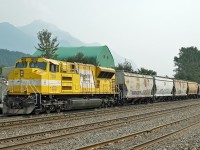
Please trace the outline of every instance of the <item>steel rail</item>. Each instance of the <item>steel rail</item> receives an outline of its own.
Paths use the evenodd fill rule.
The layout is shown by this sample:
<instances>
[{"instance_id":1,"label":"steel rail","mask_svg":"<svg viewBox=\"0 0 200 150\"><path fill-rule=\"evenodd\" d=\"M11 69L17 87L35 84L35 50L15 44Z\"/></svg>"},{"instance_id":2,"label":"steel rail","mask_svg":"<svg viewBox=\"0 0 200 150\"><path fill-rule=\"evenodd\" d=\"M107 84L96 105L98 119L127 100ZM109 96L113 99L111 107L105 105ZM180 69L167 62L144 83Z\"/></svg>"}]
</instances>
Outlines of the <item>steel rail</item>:
<instances>
[{"instance_id":1,"label":"steel rail","mask_svg":"<svg viewBox=\"0 0 200 150\"><path fill-rule=\"evenodd\" d=\"M20 120L8 121L4 122L0 122L0 130L5 129L7 129L13 127L22 126L26 126L32 124L37 124L46 123L54 121L71 120L81 118L87 118L95 116L93 115L97 115L114 114L120 112L129 112L133 111L133 108L122 108L124 109L117 108L113 108L115 109L110 109L95 111L79 112L70 114L66 114L57 116L41 117L36 118L32 118ZM146 109L145 107L144 109Z\"/></svg>"},{"instance_id":2,"label":"steel rail","mask_svg":"<svg viewBox=\"0 0 200 150\"><path fill-rule=\"evenodd\" d=\"M103 111L110 109L128 109L126 108L131 109L133 106L135 110L148 107L152 107L157 106L155 107L162 105L160 106L165 105L173 105L179 103L179 101L165 101L167 102L152 103L148 103L148 106L147 104L137 105L128 105L117 107L119 106L112 108L114 107L108 108L103 108L99 109L95 110L97 109L91 111L87 111L83 110L85 111L80 110L79 112L73 112L75 111L69 112L71 111L60 112L59 114L61 115L58 115L58 113L45 114L33 115L28 115L29 118L24 117L20 116L21 117L17 116L12 117L11 115L2 114L1 113L0 118L6 119L10 118L8 119L14 119L19 118L19 120L23 120L36 119L45 118L56 117L66 115L74 114L79 113L83 113L96 111L100 111L104 110ZM182 103L186 103L187 105L188 101L190 104L191 100L193 102L199 102L199 100L194 99L191 99L187 100L182 100ZM0 123L12 122L12 120L10 121L0 121ZM56 116L47 116L52 114L53 115L55 114Z\"/></svg>"},{"instance_id":3,"label":"steel rail","mask_svg":"<svg viewBox=\"0 0 200 150\"><path fill-rule=\"evenodd\" d=\"M103 148L106 144L106 146L109 145L116 143L122 142L128 140L133 139L133 138L138 136L147 134L153 132L153 131L168 127L168 126L172 126L172 125L180 123L196 117L200 117L200 114L196 115L189 117L185 119L180 120L163 125L147 130L146 130L139 132L135 133L125 136L113 139L99 143L94 144L80 148L78 149L81 150L90 150L99 148ZM168 137L183 131L188 129L194 126L199 125L200 125L200 122L195 122L197 123L193 123L193 124L178 130L174 131L171 133L170 133L158 138L156 138L147 142L145 142L139 145L129 148L127 149L136 150L140 150L148 146L165 139L165 138L169 138Z\"/></svg>"},{"instance_id":4,"label":"steel rail","mask_svg":"<svg viewBox=\"0 0 200 150\"><path fill-rule=\"evenodd\" d=\"M183 107L178 107L180 108L177 108L165 110L165 112L161 111L159 111L152 113L143 114L143 117L140 113L140 115L135 115L127 117L124 117L116 119L112 119L110 120L97 122L88 124L71 127L60 129L49 131L42 132L38 133L35 133L27 135L23 135L21 136L8 138L4 139L0 139L0 144L10 143L10 145L9 146L0 148L1 149L14 149L21 148L27 146L35 145L36 144L47 143L50 141L54 141L63 139L78 135L84 133L101 130L102 129L108 128L132 122L135 122L142 121L154 118L160 116L172 113L173 112L179 111L183 109ZM81 129L80 131L76 131L72 133L68 133L63 135L59 135L48 138L35 140L34 138L39 138L43 137L44 138L45 135L53 135L70 131L74 130L78 130L76 129ZM19 141L24 141L24 143L16 144L17 145L12 145L12 143L15 143ZM31 141L26 141L28 140L33 140ZM146 116L146 115L150 115L151 116ZM85 129L88 128L90 129Z\"/></svg>"},{"instance_id":5,"label":"steel rail","mask_svg":"<svg viewBox=\"0 0 200 150\"><path fill-rule=\"evenodd\" d=\"M145 148L154 144L162 141L168 138L169 138L174 135L188 130L189 129L193 127L198 126L200 125L200 122L196 122L183 128L176 131L172 132L168 134L166 134L160 137L150 140L139 145L135 146L131 148L127 148L130 150L140 150Z\"/></svg>"},{"instance_id":6,"label":"steel rail","mask_svg":"<svg viewBox=\"0 0 200 150\"><path fill-rule=\"evenodd\" d=\"M35 124L34 125L38 124L51 122L54 121L61 121L66 120L66 121L78 119L94 117L96 115L102 116L106 114L110 115L113 114L119 113L130 112L139 111L147 109L149 107L138 108L134 109L136 108L130 106L125 108L123 106L122 110L121 108L108 109L96 111L82 112L81 113L79 112L65 115L55 116L46 117L32 118L20 120L9 121L5 122L0 122L0 130L3 130L15 127L22 127ZM184 106L182 107L193 106L200 105L200 104L192 104L190 105ZM164 105L159 105L155 107L152 108L158 108ZM174 105L173 103L170 105ZM168 104L167 106L169 106ZM163 110L165 110L164 108Z\"/></svg>"}]
</instances>

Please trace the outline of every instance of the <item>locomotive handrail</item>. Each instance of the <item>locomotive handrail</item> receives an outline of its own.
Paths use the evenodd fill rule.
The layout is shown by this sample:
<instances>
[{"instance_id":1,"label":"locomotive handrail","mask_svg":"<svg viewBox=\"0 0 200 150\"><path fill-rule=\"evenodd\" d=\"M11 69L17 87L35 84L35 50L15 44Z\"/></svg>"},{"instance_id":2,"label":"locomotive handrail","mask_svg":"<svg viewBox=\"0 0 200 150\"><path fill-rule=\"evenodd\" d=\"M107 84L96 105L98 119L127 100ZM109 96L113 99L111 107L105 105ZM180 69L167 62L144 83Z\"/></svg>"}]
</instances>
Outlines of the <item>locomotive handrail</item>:
<instances>
[{"instance_id":1,"label":"locomotive handrail","mask_svg":"<svg viewBox=\"0 0 200 150\"><path fill-rule=\"evenodd\" d=\"M119 87L119 85L116 85L117 92L119 93L119 99L122 99L123 97L122 92Z\"/></svg>"},{"instance_id":2,"label":"locomotive handrail","mask_svg":"<svg viewBox=\"0 0 200 150\"><path fill-rule=\"evenodd\" d=\"M32 90L32 89L36 97L36 100L37 100L37 93L39 93L40 94L39 90L35 87L35 85L33 84L31 85L31 82L29 82L29 84ZM37 90L35 91L35 89ZM34 87L34 88L33 87ZM35 89L34 89L35 88Z\"/></svg>"},{"instance_id":3,"label":"locomotive handrail","mask_svg":"<svg viewBox=\"0 0 200 150\"><path fill-rule=\"evenodd\" d=\"M30 84L28 84L31 88L35 94L36 96L36 93L32 86L30 82L28 83Z\"/></svg>"},{"instance_id":4,"label":"locomotive handrail","mask_svg":"<svg viewBox=\"0 0 200 150\"><path fill-rule=\"evenodd\" d=\"M33 83L33 86L36 90L37 93L41 93L39 91Z\"/></svg>"},{"instance_id":5,"label":"locomotive handrail","mask_svg":"<svg viewBox=\"0 0 200 150\"><path fill-rule=\"evenodd\" d=\"M9 87L11 87L11 92L14 92L14 81L12 80L8 82L12 83L10 85L8 84ZM9 92L10 92L10 91L9 90Z\"/></svg>"},{"instance_id":6,"label":"locomotive handrail","mask_svg":"<svg viewBox=\"0 0 200 150\"><path fill-rule=\"evenodd\" d=\"M38 96L37 96L37 93L39 94L40 97L40 103L41 103L41 95L39 91L35 86L34 84L31 85L30 81L29 84L32 89L34 91L35 97L36 98L35 100L37 105ZM35 87L36 91L34 90ZM38 92L36 93L36 92ZM33 87L34 87L34 88Z\"/></svg>"}]
</instances>

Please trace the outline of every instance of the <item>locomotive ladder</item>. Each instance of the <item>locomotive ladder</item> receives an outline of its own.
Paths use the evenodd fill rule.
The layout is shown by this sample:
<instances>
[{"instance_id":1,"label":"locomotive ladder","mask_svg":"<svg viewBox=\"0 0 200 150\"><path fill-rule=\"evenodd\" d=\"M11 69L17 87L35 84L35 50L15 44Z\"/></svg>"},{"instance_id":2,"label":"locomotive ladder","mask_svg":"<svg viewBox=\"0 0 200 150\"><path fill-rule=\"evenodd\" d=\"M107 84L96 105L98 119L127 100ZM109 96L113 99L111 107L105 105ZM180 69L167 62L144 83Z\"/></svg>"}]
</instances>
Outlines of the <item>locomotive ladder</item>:
<instances>
[{"instance_id":1,"label":"locomotive ladder","mask_svg":"<svg viewBox=\"0 0 200 150\"><path fill-rule=\"evenodd\" d=\"M39 91L33 83L32 86L30 81L29 84L29 85L33 91L35 95L36 100L35 98L36 104L36 105L40 110L41 108L40 109L41 99L41 95ZM38 97L38 93L39 95L39 100ZM34 90L34 88L35 88L35 89Z\"/></svg>"}]
</instances>

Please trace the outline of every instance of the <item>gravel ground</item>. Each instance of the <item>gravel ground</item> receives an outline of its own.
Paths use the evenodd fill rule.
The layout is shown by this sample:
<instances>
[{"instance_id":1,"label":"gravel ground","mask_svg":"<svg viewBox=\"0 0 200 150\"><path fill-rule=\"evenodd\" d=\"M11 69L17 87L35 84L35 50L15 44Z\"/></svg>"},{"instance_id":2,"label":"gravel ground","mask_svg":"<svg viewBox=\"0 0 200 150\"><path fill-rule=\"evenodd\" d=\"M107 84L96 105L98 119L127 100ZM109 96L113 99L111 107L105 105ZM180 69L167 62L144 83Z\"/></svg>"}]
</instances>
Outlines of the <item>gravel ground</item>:
<instances>
[{"instance_id":1,"label":"gravel ground","mask_svg":"<svg viewBox=\"0 0 200 150\"><path fill-rule=\"evenodd\" d=\"M13 128L8 130L0 130L0 139L1 139L18 136L28 134L39 132L47 131L52 130L64 128L69 127L86 124L102 121L119 118L124 117L132 116L133 115L137 115L145 113L153 112L166 109L174 108L178 107L175 105L171 105L169 108L169 106L166 108L162 107L152 108L154 107L144 110L139 110L131 112L127 112L125 113L108 115L100 116L97 115L96 117L86 118L74 120L68 121L59 121L48 123L29 126L17 128ZM187 105L188 104L183 103L178 106L179 107ZM195 104L197 103L196 101Z\"/></svg>"},{"instance_id":2,"label":"gravel ground","mask_svg":"<svg viewBox=\"0 0 200 150\"><path fill-rule=\"evenodd\" d=\"M153 138L158 138L164 135L168 134L172 132L183 128L194 123L199 122L200 116L198 116L198 117L183 121L180 123L171 125L154 131L150 132L149 133L144 135L140 135L136 137L129 140L117 143L116 144L107 146L98 149L104 149L108 150L115 149L129 149L133 148L137 145L141 144L150 140L155 139ZM164 144L162 143L157 144L157 146L153 145L155 146L148 147L142 150L157 149L165 149L163 148L170 146L168 145L163 147ZM176 149L178 147L169 147L172 149ZM159 146L162 145L162 148ZM172 140L171 138L170 140Z\"/></svg>"},{"instance_id":3,"label":"gravel ground","mask_svg":"<svg viewBox=\"0 0 200 150\"><path fill-rule=\"evenodd\" d=\"M176 134L176 135L162 142L160 142L157 144L155 144L151 147L146 148L146 150L152 149L163 150L179 149L184 150L199 150L200 148L200 126L196 126L192 128L191 128L184 132Z\"/></svg>"},{"instance_id":4,"label":"gravel ground","mask_svg":"<svg viewBox=\"0 0 200 150\"><path fill-rule=\"evenodd\" d=\"M75 149L88 145L100 142L119 137L131 134L131 133L135 133L140 131L145 130L156 127L157 126L166 124L175 121L186 118L193 115L200 114L200 110L199 107L191 109L187 109L187 111L183 111L180 113L173 113L173 111L171 115L166 115L161 117L155 118L141 122L134 122L128 123L125 125L121 125L117 127L112 127L105 129L103 129L97 132L91 132L78 135L80 136L70 137L60 141L42 145L32 147L31 149L71 149Z\"/></svg>"},{"instance_id":5,"label":"gravel ground","mask_svg":"<svg viewBox=\"0 0 200 150\"><path fill-rule=\"evenodd\" d=\"M136 119L140 119L145 120L142 118L146 117L147 115L147 114L143 114L145 115L140 115L136 117L129 117L129 120L127 117L111 121L101 122L97 122L99 123L93 124L94 125L89 124L86 126L82 126L74 128L69 129L69 127L67 130L61 131L55 134L46 134L42 136L37 136L37 139L43 139L51 137L53 137L61 135L65 135L71 133L79 132L82 131L86 131L86 130L88 131L92 129L98 128L104 126L104 127L112 124L112 126L114 126L118 127L120 122L122 124L124 124L124 125L130 122L136 122ZM155 112L157 113L151 113L151 115L148 115L148 116L149 117L154 118L159 117L156 115L160 114L158 115L162 116L160 112ZM0 147L3 146L14 144L14 142L10 143L7 142L7 143L1 145ZM23 142L27 142L30 141L27 137L27 139L25 138L24 137ZM19 140L15 142L15 144L20 143L22 142ZM174 113L175 112L167 111L168 114ZM33 140L36 138L31 138L31 140ZM185 111L183 108L182 111ZM180 109L179 112L181 112ZM148 119L147 117L146 119ZM165 112L166 114L166 111Z\"/></svg>"}]
</instances>

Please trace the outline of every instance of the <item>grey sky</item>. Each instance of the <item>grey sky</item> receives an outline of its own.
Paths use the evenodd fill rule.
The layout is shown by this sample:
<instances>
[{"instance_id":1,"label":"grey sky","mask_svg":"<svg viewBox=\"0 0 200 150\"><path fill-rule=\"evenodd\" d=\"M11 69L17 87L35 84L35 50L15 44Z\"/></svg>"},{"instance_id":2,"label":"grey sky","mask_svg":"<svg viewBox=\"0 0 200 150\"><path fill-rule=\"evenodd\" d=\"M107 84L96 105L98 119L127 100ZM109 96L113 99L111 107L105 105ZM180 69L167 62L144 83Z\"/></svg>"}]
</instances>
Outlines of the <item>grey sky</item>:
<instances>
[{"instance_id":1,"label":"grey sky","mask_svg":"<svg viewBox=\"0 0 200 150\"><path fill-rule=\"evenodd\" d=\"M199 47L200 33L200 0L0 0L0 22L9 22L17 26L21 26L30 23L31 21L40 19L54 24L60 28L70 33L74 36L87 43L96 42L106 45L117 53L134 61L138 67L143 67L157 71L159 75L167 75L172 76L174 67L173 57L177 55L180 47L195 46Z\"/></svg>"}]
</instances>

